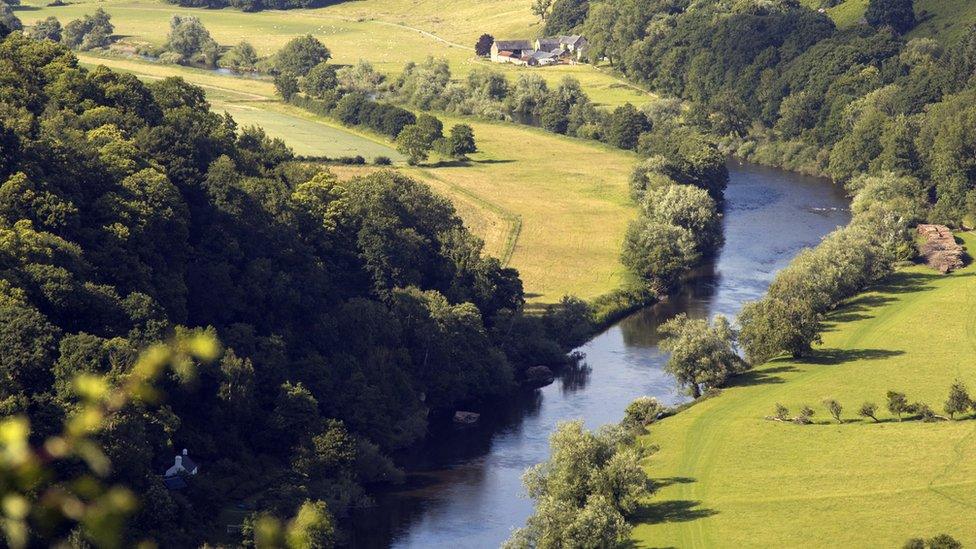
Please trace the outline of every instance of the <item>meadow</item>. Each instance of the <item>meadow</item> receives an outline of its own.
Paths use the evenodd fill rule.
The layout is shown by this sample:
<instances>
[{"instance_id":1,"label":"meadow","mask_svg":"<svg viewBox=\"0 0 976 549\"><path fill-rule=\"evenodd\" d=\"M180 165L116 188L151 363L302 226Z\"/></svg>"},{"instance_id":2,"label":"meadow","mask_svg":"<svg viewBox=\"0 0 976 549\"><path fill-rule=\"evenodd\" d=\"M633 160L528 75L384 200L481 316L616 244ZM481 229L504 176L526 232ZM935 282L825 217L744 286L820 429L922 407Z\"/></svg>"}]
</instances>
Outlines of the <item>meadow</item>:
<instances>
[{"instance_id":1,"label":"meadow","mask_svg":"<svg viewBox=\"0 0 976 549\"><path fill-rule=\"evenodd\" d=\"M652 426L645 442L657 444L661 450L646 461L648 472L662 486L645 509L633 535L639 546L709 547L716 546L783 547L900 547L908 538L948 533L968 546L976 543L972 520L976 504L976 462L969 458L976 450L976 420L932 422L898 421L886 409L886 390L906 392L910 402L925 402L940 414L951 384L957 378L976 390L976 371L972 363L976 348L976 266L972 265L946 277L920 266L903 269L833 313L815 355L805 360L779 359L755 369L718 395ZM795 413L805 404L816 410L814 426L787 424L766 420L779 402ZM843 425L834 421L820 403L826 397L844 404ZM865 400L878 404L880 424L858 417L855 412ZM976 234L961 235L968 249L976 245Z\"/></svg>"},{"instance_id":2,"label":"meadow","mask_svg":"<svg viewBox=\"0 0 976 549\"><path fill-rule=\"evenodd\" d=\"M260 125L270 136L283 138L299 154L335 156L361 154L369 160L380 154L398 161L397 168L425 182L452 201L467 226L485 241L485 251L520 271L529 302L538 305L557 302L566 294L591 299L621 287L627 274L619 259L623 235L636 210L628 196L627 180L637 155L598 143L565 137L527 126L439 115L447 127L461 122L473 126L479 149L468 162L451 162L436 158L419 167L406 166L388 138L342 125L329 118L317 116L275 99L273 88L268 81L223 76L212 71L81 53L80 58L88 66L101 64L151 80L177 75L204 87L215 111L231 113L239 123ZM364 168L336 168L346 178Z\"/></svg>"},{"instance_id":3,"label":"meadow","mask_svg":"<svg viewBox=\"0 0 976 549\"><path fill-rule=\"evenodd\" d=\"M409 61L419 62L430 56L447 59L455 78L462 78L475 68L489 65L505 73L512 79L526 70L540 75L553 85L569 74L579 79L595 103L611 108L629 102L636 104L647 103L650 95L605 71L589 65L547 67L541 70L490 63L474 55L474 45L480 35L486 32L500 38L534 38L539 32L539 21L530 13L530 0L496 0L489 2L411 0L361 0L310 10L266 11L251 14L231 9L214 10L186 8L154 0L83 0L51 8L46 0L26 0L16 13L28 25L50 16L56 16L63 24L100 8L108 12L123 44L165 44L169 19L177 13L198 16L218 43L227 47L247 39L263 57L271 55L292 38L310 33L328 46L337 64L352 64L362 59L368 60L379 71L389 75L398 74Z\"/></svg>"}]
</instances>

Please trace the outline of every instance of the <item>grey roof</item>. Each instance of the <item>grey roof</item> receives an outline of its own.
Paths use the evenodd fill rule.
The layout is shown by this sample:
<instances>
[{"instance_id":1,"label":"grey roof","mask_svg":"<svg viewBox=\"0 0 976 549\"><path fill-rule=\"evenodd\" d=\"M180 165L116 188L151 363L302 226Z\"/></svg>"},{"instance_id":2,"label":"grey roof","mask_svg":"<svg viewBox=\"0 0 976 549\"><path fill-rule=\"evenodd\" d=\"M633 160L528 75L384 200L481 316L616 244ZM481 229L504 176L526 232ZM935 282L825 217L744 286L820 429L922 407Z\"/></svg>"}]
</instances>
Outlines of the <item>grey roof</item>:
<instances>
[{"instance_id":1,"label":"grey roof","mask_svg":"<svg viewBox=\"0 0 976 549\"><path fill-rule=\"evenodd\" d=\"M559 38L539 38L538 41L540 50L551 51L559 48L560 44Z\"/></svg>"},{"instance_id":2,"label":"grey roof","mask_svg":"<svg viewBox=\"0 0 976 549\"><path fill-rule=\"evenodd\" d=\"M497 46L498 50L506 50L510 51L517 50L526 50L533 49L532 43L528 40L497 40L493 43Z\"/></svg>"},{"instance_id":3,"label":"grey roof","mask_svg":"<svg viewBox=\"0 0 976 549\"><path fill-rule=\"evenodd\" d=\"M560 36L559 40L561 44L570 45L575 45L583 39L583 37L579 35L570 35L568 36Z\"/></svg>"},{"instance_id":4,"label":"grey roof","mask_svg":"<svg viewBox=\"0 0 976 549\"><path fill-rule=\"evenodd\" d=\"M172 476L163 478L164 485L170 490L179 490L187 487L187 484L183 478L179 475Z\"/></svg>"},{"instance_id":5,"label":"grey roof","mask_svg":"<svg viewBox=\"0 0 976 549\"><path fill-rule=\"evenodd\" d=\"M197 468L197 464L191 459L188 456L184 455L182 457L182 465L186 471L193 473Z\"/></svg>"}]
</instances>

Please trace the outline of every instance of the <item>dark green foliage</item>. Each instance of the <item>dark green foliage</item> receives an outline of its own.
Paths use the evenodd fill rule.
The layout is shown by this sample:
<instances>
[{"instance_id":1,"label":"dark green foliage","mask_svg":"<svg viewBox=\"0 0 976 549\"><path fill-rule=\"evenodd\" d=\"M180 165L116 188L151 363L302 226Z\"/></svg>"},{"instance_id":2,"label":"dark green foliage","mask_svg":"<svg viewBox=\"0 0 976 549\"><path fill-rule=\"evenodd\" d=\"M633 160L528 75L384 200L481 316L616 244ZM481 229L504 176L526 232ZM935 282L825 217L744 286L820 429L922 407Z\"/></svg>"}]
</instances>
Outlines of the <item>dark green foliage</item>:
<instances>
[{"instance_id":1,"label":"dark green foliage","mask_svg":"<svg viewBox=\"0 0 976 549\"><path fill-rule=\"evenodd\" d=\"M477 151L473 130L468 124L457 124L452 127L449 135L446 140L446 153L453 158L463 158L467 155Z\"/></svg>"},{"instance_id":2,"label":"dark green foliage","mask_svg":"<svg viewBox=\"0 0 976 549\"><path fill-rule=\"evenodd\" d=\"M615 109L610 116L605 135L608 143L621 149L636 149L640 135L650 129L650 125L646 117L632 105L628 103Z\"/></svg>"},{"instance_id":3,"label":"dark green foliage","mask_svg":"<svg viewBox=\"0 0 976 549\"><path fill-rule=\"evenodd\" d=\"M290 101L294 95L299 92L299 82L297 77L291 73L285 72L275 75L274 80L274 85L277 92L285 101Z\"/></svg>"},{"instance_id":4,"label":"dark green foliage","mask_svg":"<svg viewBox=\"0 0 976 549\"><path fill-rule=\"evenodd\" d=\"M91 15L86 15L81 19L73 20L66 24L62 31L62 42L69 47L84 50L88 50L107 46L110 42L114 28L110 21L111 16L100 7Z\"/></svg>"},{"instance_id":5,"label":"dark green foliage","mask_svg":"<svg viewBox=\"0 0 976 549\"><path fill-rule=\"evenodd\" d=\"M889 26L899 33L905 33L912 29L916 23L913 0L870 0L864 16L869 25L876 27Z\"/></svg>"},{"instance_id":6,"label":"dark green foliage","mask_svg":"<svg viewBox=\"0 0 976 549\"><path fill-rule=\"evenodd\" d=\"M281 73L291 73L300 77L306 76L314 67L331 59L331 51L317 39L310 35L304 35L295 38L288 42L274 55L274 69Z\"/></svg>"},{"instance_id":7,"label":"dark green foliage","mask_svg":"<svg viewBox=\"0 0 976 549\"><path fill-rule=\"evenodd\" d=\"M171 375L164 380L165 406L140 405L126 410L98 439L113 463L111 481L131 486L143 500L130 532L178 546L199 546L217 526L218 513L199 513L245 498L279 518L297 515L307 535L328 535L330 523L320 504L306 510L305 500L321 500L337 515L366 502L362 484L396 479L395 469L381 453L412 444L425 434L428 411L497 397L513 390L515 377L530 366L563 359L564 348L548 337L542 319L522 316L523 292L517 272L482 254L482 243L467 232L451 205L422 184L388 170L342 183L318 166L297 163L283 142L210 111L202 90L174 77L149 83L102 68L83 70L65 46L12 34L0 43L0 59L8 61L0 86L0 342L0 397L4 414L27 413L37 435L51 434L79 398L71 381L79 373L103 374L116 382L128 373L140 349L194 326L205 326L227 346L215 362L197 366L195 376ZM160 476L180 448L187 447L202 467L188 489L175 496L163 487Z\"/></svg>"},{"instance_id":8,"label":"dark green foliage","mask_svg":"<svg viewBox=\"0 0 976 549\"><path fill-rule=\"evenodd\" d=\"M37 22L30 28L29 35L33 38L39 40L50 40L54 42L60 42L62 34L62 27L59 21L56 17L52 16Z\"/></svg>"},{"instance_id":9,"label":"dark green foliage","mask_svg":"<svg viewBox=\"0 0 976 549\"><path fill-rule=\"evenodd\" d=\"M485 57L489 55L495 38L491 35L486 33L480 36L475 46L475 51L477 56Z\"/></svg>"},{"instance_id":10,"label":"dark green foliage","mask_svg":"<svg viewBox=\"0 0 976 549\"><path fill-rule=\"evenodd\" d=\"M312 97L321 99L330 93L334 92L338 84L335 66L323 62L315 66L301 81L300 87L302 92Z\"/></svg>"},{"instance_id":11,"label":"dark green foliage","mask_svg":"<svg viewBox=\"0 0 976 549\"><path fill-rule=\"evenodd\" d=\"M4 37L11 32L24 29L22 23L18 17L13 12L10 6L4 2L0 2L0 38Z\"/></svg>"},{"instance_id":12,"label":"dark green foliage","mask_svg":"<svg viewBox=\"0 0 976 549\"><path fill-rule=\"evenodd\" d=\"M563 34L570 34L575 30L582 25L586 18L589 7L589 0L555 0L552 5L551 10L545 21L545 25L544 34L548 36Z\"/></svg>"}]
</instances>

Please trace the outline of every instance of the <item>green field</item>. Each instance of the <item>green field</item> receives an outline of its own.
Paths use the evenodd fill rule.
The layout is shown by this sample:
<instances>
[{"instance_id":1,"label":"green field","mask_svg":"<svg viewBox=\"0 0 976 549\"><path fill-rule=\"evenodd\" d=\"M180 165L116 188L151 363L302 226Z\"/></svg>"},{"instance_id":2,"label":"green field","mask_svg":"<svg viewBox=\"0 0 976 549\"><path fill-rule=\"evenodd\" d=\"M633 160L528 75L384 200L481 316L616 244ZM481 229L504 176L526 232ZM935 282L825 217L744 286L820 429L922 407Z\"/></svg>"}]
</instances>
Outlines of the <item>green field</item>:
<instances>
[{"instance_id":1,"label":"green field","mask_svg":"<svg viewBox=\"0 0 976 549\"><path fill-rule=\"evenodd\" d=\"M247 14L233 9L214 10L185 8L153 0L83 0L59 7L47 7L47 0L27 0L17 13L26 25L53 15L63 23L103 7L110 15L123 44L161 44L165 42L169 19L175 14L191 14L199 17L220 45L230 46L242 40L250 41L261 55L271 55L290 39L306 33L314 35L329 47L336 63L350 64L366 58L380 71L397 75L408 61L421 61L430 56L447 59L456 78L464 77L475 67L490 65L514 78L522 71L533 71L554 84L568 74L578 78L596 103L607 106L616 106L627 102L642 104L652 99L649 95L618 78L589 65L561 66L531 69L489 63L474 56L473 46L479 36L486 32L500 38L535 37L539 32L538 21L529 10L530 0L499 0L472 2L463 0L360 0L312 10L267 11Z\"/></svg>"},{"instance_id":2,"label":"green field","mask_svg":"<svg viewBox=\"0 0 976 549\"><path fill-rule=\"evenodd\" d=\"M923 401L940 413L951 383L957 378L976 390L976 267L972 266L944 277L922 267L906 268L831 315L823 344L811 360L777 360L756 369L720 395L654 425L648 439L662 448L647 461L648 472L663 485L646 509L634 535L640 546L709 547L899 547L910 537L948 533L969 546L976 544L976 459L976 420L928 423L895 421L885 409L885 392L890 389L906 392L910 401ZM806 403L817 410L816 425L801 426L764 420L780 402L794 411ZM844 404L845 425L834 423L820 403L827 396ZM854 414L865 399L879 404L881 424L862 420ZM962 235L968 249L974 249L976 234Z\"/></svg>"},{"instance_id":3,"label":"green field","mask_svg":"<svg viewBox=\"0 0 976 549\"><path fill-rule=\"evenodd\" d=\"M918 26L909 33L908 38L923 37L935 38L944 44L950 44L961 36L976 17L976 3L971 0L914 0L915 11L919 21ZM870 0L846 0L834 7L827 9L828 14L838 26L844 28L858 23L863 17ZM806 6L816 9L821 5L821 0L801 0Z\"/></svg>"},{"instance_id":4,"label":"green field","mask_svg":"<svg viewBox=\"0 0 976 549\"><path fill-rule=\"evenodd\" d=\"M628 196L627 183L636 155L594 142L564 137L531 127L458 118L439 114L447 127L462 122L473 126L479 149L466 164L442 163L435 158L427 165L414 168L400 167L450 199L472 231L486 241L486 251L520 271L530 303L553 303L569 293L588 300L621 287L626 272L618 258L626 226L636 211ZM344 127L335 122L272 99L271 83L219 75L209 71L116 58L80 55L86 65L102 64L150 79L178 75L204 87L215 110L230 112L240 123L261 125L269 135L282 138L300 154L323 154L329 156L360 154L371 160L376 154L403 160L386 138Z\"/></svg>"}]
</instances>

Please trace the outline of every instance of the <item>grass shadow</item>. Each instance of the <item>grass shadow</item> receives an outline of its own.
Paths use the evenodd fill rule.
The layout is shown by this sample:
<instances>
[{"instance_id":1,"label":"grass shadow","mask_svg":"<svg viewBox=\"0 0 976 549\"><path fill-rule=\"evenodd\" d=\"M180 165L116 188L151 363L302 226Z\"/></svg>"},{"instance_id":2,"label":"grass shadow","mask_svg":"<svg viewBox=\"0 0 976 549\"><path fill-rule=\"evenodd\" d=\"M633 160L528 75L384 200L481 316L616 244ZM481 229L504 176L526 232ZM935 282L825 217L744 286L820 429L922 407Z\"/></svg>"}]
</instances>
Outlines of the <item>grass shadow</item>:
<instances>
[{"instance_id":1,"label":"grass shadow","mask_svg":"<svg viewBox=\"0 0 976 549\"><path fill-rule=\"evenodd\" d=\"M835 365L858 360L879 360L897 356L903 355L904 351L897 350L875 349L825 349L821 348L816 350L811 356L803 358L803 362L810 364L827 365Z\"/></svg>"}]
</instances>

